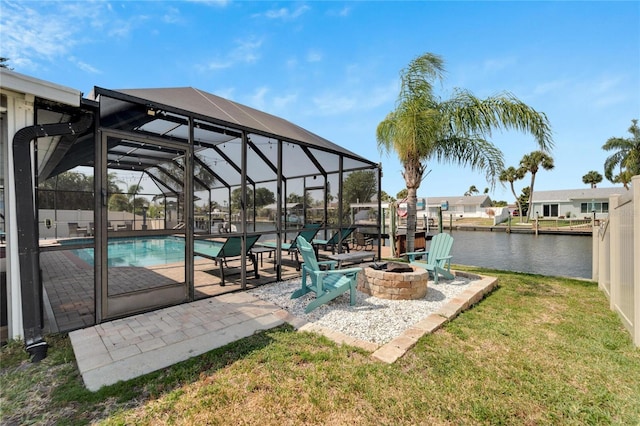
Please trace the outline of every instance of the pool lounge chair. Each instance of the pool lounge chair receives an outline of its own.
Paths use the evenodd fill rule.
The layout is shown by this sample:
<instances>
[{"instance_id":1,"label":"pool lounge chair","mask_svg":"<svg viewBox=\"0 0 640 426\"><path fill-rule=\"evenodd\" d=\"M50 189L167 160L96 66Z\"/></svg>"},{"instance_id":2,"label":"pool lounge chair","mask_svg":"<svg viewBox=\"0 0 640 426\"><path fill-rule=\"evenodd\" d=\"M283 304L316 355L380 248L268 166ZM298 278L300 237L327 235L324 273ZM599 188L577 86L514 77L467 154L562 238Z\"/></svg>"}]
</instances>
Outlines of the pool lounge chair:
<instances>
[{"instance_id":1,"label":"pool lounge chair","mask_svg":"<svg viewBox=\"0 0 640 426\"><path fill-rule=\"evenodd\" d=\"M221 286L225 286L224 266L229 258L237 258L242 256L242 237L238 236L232 236L227 238L224 242L204 240L196 240L194 246L194 255L210 259L219 264L221 281ZM254 236L247 236L246 247L246 256L253 264L255 278L259 278L257 260L255 256L251 251L260 235Z\"/></svg>"},{"instance_id":2,"label":"pool lounge chair","mask_svg":"<svg viewBox=\"0 0 640 426\"><path fill-rule=\"evenodd\" d=\"M287 253L295 256L296 265L296 269L299 270L301 262L299 260L297 246L297 237L302 236L305 240L309 241L313 240L321 228L322 224L306 224L305 227L300 230L294 239L293 239L288 243L283 243L278 247L277 242L269 241L258 243L259 246L267 247L271 248L280 249L287 252Z\"/></svg>"},{"instance_id":3,"label":"pool lounge chair","mask_svg":"<svg viewBox=\"0 0 640 426\"><path fill-rule=\"evenodd\" d=\"M333 234L332 237L327 240L317 239L312 239L312 244L317 247L318 246L323 246L325 250L331 250L332 254L336 254L335 253L339 244L341 243L348 253L350 250L347 238L355 231L356 227L350 226L351 227L342 228L338 231Z\"/></svg>"},{"instance_id":4,"label":"pool lounge chair","mask_svg":"<svg viewBox=\"0 0 640 426\"><path fill-rule=\"evenodd\" d=\"M83 227L79 227L77 222L68 222L69 236L83 237L86 236L87 232L87 228Z\"/></svg>"}]
</instances>

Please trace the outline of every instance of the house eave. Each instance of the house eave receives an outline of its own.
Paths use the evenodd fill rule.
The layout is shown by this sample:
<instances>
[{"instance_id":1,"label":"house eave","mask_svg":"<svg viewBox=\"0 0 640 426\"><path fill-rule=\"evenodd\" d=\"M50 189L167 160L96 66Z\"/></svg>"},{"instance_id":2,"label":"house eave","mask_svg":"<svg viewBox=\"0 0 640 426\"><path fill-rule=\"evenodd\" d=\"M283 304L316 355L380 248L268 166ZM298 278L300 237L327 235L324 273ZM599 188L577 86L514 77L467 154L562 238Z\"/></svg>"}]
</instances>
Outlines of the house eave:
<instances>
[{"instance_id":1,"label":"house eave","mask_svg":"<svg viewBox=\"0 0 640 426\"><path fill-rule=\"evenodd\" d=\"M0 68L0 89L7 90L17 93L28 95L28 94L70 106L79 107L81 102L82 94L79 90L60 85L28 76L2 68Z\"/></svg>"}]
</instances>

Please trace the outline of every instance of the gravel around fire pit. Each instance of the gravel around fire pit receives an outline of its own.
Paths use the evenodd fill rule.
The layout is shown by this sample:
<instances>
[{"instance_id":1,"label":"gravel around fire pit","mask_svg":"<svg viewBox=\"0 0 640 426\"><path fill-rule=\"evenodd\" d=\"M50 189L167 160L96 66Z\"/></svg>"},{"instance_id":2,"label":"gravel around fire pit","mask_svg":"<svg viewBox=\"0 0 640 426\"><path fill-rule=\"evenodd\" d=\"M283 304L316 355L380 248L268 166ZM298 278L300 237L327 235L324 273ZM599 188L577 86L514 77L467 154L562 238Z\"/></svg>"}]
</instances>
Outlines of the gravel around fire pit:
<instances>
[{"instance_id":1,"label":"gravel around fire pit","mask_svg":"<svg viewBox=\"0 0 640 426\"><path fill-rule=\"evenodd\" d=\"M304 309L315 296L313 292L296 299L291 299L291 294L301 286L301 278L261 286L247 292L256 297L276 304L295 316L316 324L345 334L358 339L379 344L385 344L401 334L407 329L438 309L451 299L466 289L475 280L459 276L451 280L440 279L436 286L430 279L426 296L422 299L414 300L390 300L373 297L357 291L356 306L350 306L348 291L332 301L317 308L306 315Z\"/></svg>"}]
</instances>

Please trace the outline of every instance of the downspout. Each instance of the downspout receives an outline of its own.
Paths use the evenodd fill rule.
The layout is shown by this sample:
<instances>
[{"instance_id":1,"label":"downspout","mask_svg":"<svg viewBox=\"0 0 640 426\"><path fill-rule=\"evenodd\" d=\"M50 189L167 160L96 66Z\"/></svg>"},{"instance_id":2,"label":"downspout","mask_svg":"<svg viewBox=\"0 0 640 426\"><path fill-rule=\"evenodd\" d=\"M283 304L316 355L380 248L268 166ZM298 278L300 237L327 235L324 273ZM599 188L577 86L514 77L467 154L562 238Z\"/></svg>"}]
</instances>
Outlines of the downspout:
<instances>
[{"instance_id":1,"label":"downspout","mask_svg":"<svg viewBox=\"0 0 640 426\"><path fill-rule=\"evenodd\" d=\"M32 164L30 142L39 137L64 135L84 133L93 123L93 113L85 113L76 123L66 123L35 125L20 129L14 136L13 140L14 174L16 198L16 220L18 231L18 254L20 269L24 335L26 351L30 354L32 362L38 362L46 357L48 346L42 335L42 295L41 280L39 268L39 248L32 178Z\"/></svg>"}]
</instances>

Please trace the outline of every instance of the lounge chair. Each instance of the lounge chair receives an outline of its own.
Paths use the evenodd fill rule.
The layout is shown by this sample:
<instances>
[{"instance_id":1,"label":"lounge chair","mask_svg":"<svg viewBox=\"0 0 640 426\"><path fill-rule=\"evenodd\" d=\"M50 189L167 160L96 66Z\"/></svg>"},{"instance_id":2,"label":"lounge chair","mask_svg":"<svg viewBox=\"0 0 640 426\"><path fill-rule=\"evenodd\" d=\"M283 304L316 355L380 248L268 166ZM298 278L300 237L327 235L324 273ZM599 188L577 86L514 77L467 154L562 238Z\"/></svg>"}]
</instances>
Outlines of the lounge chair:
<instances>
[{"instance_id":1,"label":"lounge chair","mask_svg":"<svg viewBox=\"0 0 640 426\"><path fill-rule=\"evenodd\" d=\"M87 228L83 227L79 227L77 222L69 222L68 225L69 232L69 236L75 236L82 237L86 236L87 232Z\"/></svg>"},{"instance_id":2,"label":"lounge chair","mask_svg":"<svg viewBox=\"0 0 640 426\"><path fill-rule=\"evenodd\" d=\"M429 271L433 276L436 285L440 274L446 279L453 279L454 275L450 272L451 251L453 243L453 237L445 233L439 233L433 237L430 244L429 251L411 252L405 253L411 265L420 267ZM420 261L419 259L426 257L426 261Z\"/></svg>"},{"instance_id":3,"label":"lounge chair","mask_svg":"<svg viewBox=\"0 0 640 426\"><path fill-rule=\"evenodd\" d=\"M350 227L342 228L337 232L334 233L331 238L327 240L317 239L312 239L312 244L318 246L323 246L325 250L331 250L332 254L335 254L336 250L340 243L341 243L348 253L350 250L347 238L355 231L356 227L350 226Z\"/></svg>"},{"instance_id":4,"label":"lounge chair","mask_svg":"<svg viewBox=\"0 0 640 426\"><path fill-rule=\"evenodd\" d=\"M302 268L301 288L295 291L291 297L292 299L300 297L311 292L315 293L316 297L305 309L306 314L310 312L321 305L326 303L336 298L346 291L350 291L350 305L355 305L356 301L356 292L357 274L363 269L358 267L345 269L334 269L337 261L318 261L316 257L314 248L307 240L300 236L297 239L297 247L303 259ZM323 265L330 269L322 269ZM307 275L310 282L307 282Z\"/></svg>"},{"instance_id":5,"label":"lounge chair","mask_svg":"<svg viewBox=\"0 0 640 426\"><path fill-rule=\"evenodd\" d=\"M288 243L282 243L279 247L277 243L272 241L262 242L258 244L260 246L278 249L285 251L290 254L295 256L296 263L296 267L299 271L300 264L297 247L297 241L298 237L302 236L305 240L310 241L315 237L321 228L322 224L306 224L305 227L300 230L294 239L293 239Z\"/></svg>"},{"instance_id":6,"label":"lounge chair","mask_svg":"<svg viewBox=\"0 0 640 426\"><path fill-rule=\"evenodd\" d=\"M224 242L203 240L196 240L194 247L194 255L203 257L214 260L214 262L218 263L220 268L221 286L225 286L224 266L228 258L236 258L242 256L242 237L238 236L232 236L227 238ZM260 235L255 236L247 236L246 245L246 256L253 264L255 278L259 278L256 256L251 252L251 248L255 245Z\"/></svg>"}]
</instances>

